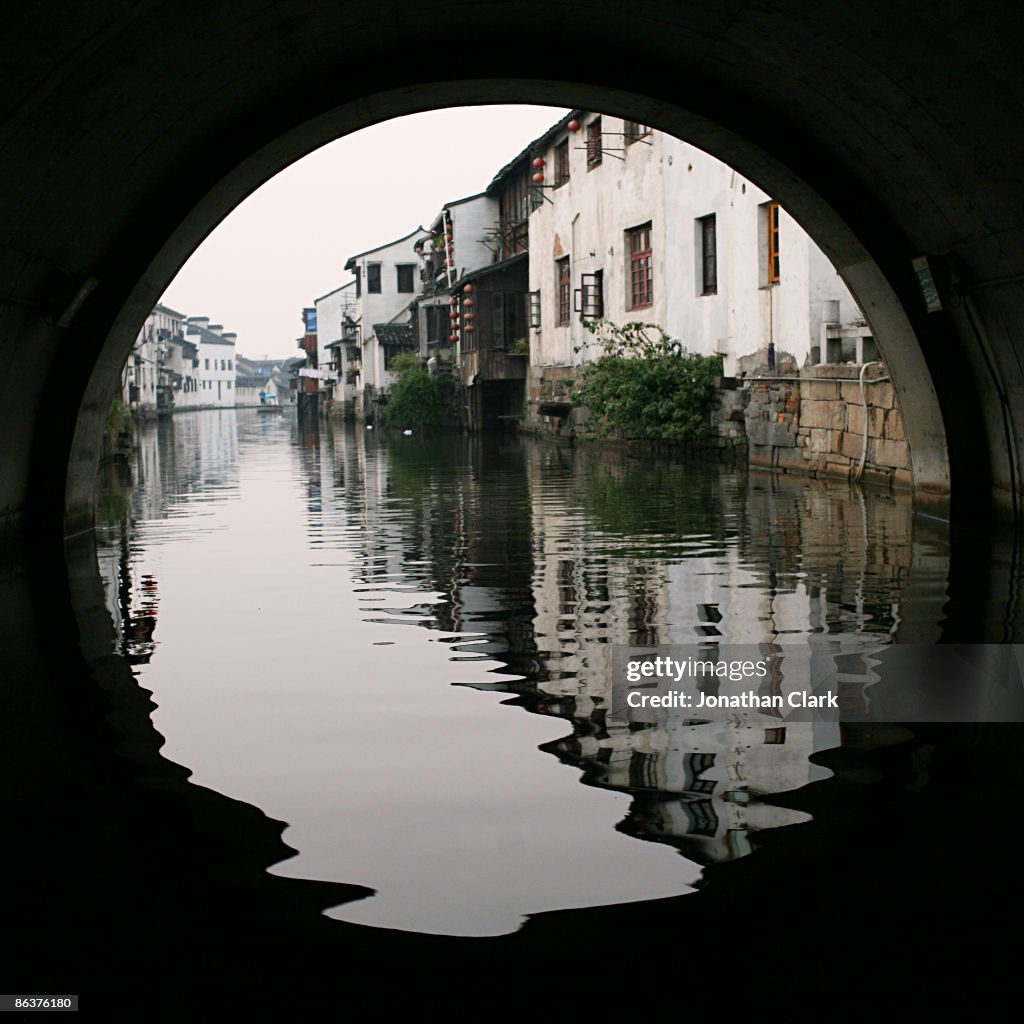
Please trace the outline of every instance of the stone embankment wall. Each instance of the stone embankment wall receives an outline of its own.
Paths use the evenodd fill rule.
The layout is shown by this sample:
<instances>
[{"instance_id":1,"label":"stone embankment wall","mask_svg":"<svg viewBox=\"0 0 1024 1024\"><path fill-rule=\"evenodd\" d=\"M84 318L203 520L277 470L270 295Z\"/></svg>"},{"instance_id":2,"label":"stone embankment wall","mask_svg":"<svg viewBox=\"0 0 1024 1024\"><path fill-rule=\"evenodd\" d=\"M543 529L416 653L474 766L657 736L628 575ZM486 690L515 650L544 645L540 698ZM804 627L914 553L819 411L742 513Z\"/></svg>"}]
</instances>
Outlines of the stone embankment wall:
<instances>
[{"instance_id":1,"label":"stone embankment wall","mask_svg":"<svg viewBox=\"0 0 1024 1024\"><path fill-rule=\"evenodd\" d=\"M748 380L748 398L744 414L749 461L751 465L812 475L847 478L858 469L864 443L865 409L857 376L860 367L854 365L816 366L803 371L799 376L807 379ZM865 371L864 396L866 400L868 445L863 480L905 489L911 487L910 454L893 386L883 365L875 364Z\"/></svg>"},{"instance_id":2,"label":"stone embankment wall","mask_svg":"<svg viewBox=\"0 0 1024 1024\"><path fill-rule=\"evenodd\" d=\"M781 471L844 479L856 474L862 453L865 417L858 377L860 365L816 365L800 372L790 365L775 377L762 373L745 378L723 378L711 415L714 434L707 447L723 458L747 458L751 465ZM910 453L894 391L885 366L878 362L866 370L864 391L867 403L868 445L863 480L893 488L911 488ZM588 410L571 407L569 395L574 374L571 369L559 367L532 372L529 384L523 430L570 440L587 436Z\"/></svg>"}]
</instances>

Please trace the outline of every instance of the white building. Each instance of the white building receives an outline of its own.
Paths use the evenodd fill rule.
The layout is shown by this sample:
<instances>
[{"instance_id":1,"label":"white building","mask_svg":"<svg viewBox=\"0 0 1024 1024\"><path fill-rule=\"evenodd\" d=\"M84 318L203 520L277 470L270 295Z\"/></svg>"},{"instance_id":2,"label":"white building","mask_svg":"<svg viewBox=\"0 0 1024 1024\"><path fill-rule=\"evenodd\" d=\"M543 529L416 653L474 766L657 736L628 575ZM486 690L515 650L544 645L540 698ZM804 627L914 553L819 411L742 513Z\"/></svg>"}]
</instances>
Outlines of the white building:
<instances>
[{"instance_id":1,"label":"white building","mask_svg":"<svg viewBox=\"0 0 1024 1024\"><path fill-rule=\"evenodd\" d=\"M208 317L188 317L186 323L185 339L197 345L199 400L195 407L206 408L226 408L235 406L235 346L237 336L233 333L223 333L223 325L211 324Z\"/></svg>"},{"instance_id":2,"label":"white building","mask_svg":"<svg viewBox=\"0 0 1024 1024\"><path fill-rule=\"evenodd\" d=\"M374 416L372 404L376 396L386 392L392 378L389 369L391 360L407 344L392 344L391 339L396 336L412 336L411 329L379 333L378 326L398 327L408 322L410 306L416 297L419 258L414 246L416 240L427 236L422 226L394 241L350 257L344 267L355 275L355 321L361 332L361 371L356 385L355 402L357 416ZM377 334L386 334L387 338L380 338Z\"/></svg>"},{"instance_id":3,"label":"white building","mask_svg":"<svg viewBox=\"0 0 1024 1024\"><path fill-rule=\"evenodd\" d=\"M581 320L602 318L617 324L640 321L659 325L692 352L723 355L725 374L739 372L741 357L763 355L772 344L779 366L789 354L797 367L827 360L831 353L821 350L824 334L845 335L849 349L869 333L853 298L825 256L792 218L749 180L696 147L640 124L605 115L575 111L533 144L536 199L530 218L530 291L539 297L540 323L531 332L531 368L574 367L602 352Z\"/></svg>"},{"instance_id":4,"label":"white building","mask_svg":"<svg viewBox=\"0 0 1024 1024\"><path fill-rule=\"evenodd\" d=\"M329 390L334 413L350 416L354 415L357 387L361 373L362 352L359 342L359 325L357 321L356 281L352 280L315 300L319 358L320 368L329 370L337 374L337 380Z\"/></svg>"},{"instance_id":5,"label":"white building","mask_svg":"<svg viewBox=\"0 0 1024 1024\"><path fill-rule=\"evenodd\" d=\"M182 337L185 320L184 315L158 303L142 326L122 374L122 396L125 404L136 409L142 416L153 416L160 412L169 412L173 396L173 387L166 369L167 360L173 353L172 342Z\"/></svg>"},{"instance_id":6,"label":"white building","mask_svg":"<svg viewBox=\"0 0 1024 1024\"><path fill-rule=\"evenodd\" d=\"M428 239L416 243L421 259L422 296L417 303L419 352L424 359L436 358L439 364L451 363L454 346L452 338L457 336L453 315L452 290L462 277L494 262L497 247L496 228L498 217L498 205L495 198L485 193L481 193L447 203L431 224Z\"/></svg>"}]
</instances>

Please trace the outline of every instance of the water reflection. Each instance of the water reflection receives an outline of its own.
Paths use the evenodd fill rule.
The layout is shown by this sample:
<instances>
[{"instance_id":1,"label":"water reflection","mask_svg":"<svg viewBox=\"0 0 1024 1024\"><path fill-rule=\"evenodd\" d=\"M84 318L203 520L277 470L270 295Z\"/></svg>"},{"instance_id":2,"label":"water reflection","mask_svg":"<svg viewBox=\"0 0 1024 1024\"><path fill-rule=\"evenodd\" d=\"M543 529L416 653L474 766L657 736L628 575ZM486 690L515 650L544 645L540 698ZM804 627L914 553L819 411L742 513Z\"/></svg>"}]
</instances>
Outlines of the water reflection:
<instances>
[{"instance_id":1,"label":"water reflection","mask_svg":"<svg viewBox=\"0 0 1024 1024\"><path fill-rule=\"evenodd\" d=\"M194 768L198 781L252 802L292 824L286 839L301 852L278 873L372 885L378 896L330 911L344 920L462 934L508 932L528 912L666 896L688 891L703 864L747 854L760 830L805 821L806 814L762 799L828 776L810 757L844 741L838 725L795 723L770 731L737 721L640 728L607 721L612 643L824 641L834 633L870 635L873 641L928 642L939 634L948 565L942 536L930 535L903 500L733 470L505 439L429 441L307 426L242 411L184 415L141 435L131 516L106 531L101 566L124 655L134 658L159 707L154 717L174 758ZM160 632L126 641L155 610L156 578L160 579Z\"/></svg>"}]
</instances>

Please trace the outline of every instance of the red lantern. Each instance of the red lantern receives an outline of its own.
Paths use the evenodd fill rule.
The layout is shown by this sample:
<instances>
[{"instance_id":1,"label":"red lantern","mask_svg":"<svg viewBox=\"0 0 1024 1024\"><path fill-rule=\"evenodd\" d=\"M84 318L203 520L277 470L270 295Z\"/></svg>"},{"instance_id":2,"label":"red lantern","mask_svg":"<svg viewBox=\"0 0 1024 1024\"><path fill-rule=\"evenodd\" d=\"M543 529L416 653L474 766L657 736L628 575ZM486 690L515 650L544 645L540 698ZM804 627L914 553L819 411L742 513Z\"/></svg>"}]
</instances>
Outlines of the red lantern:
<instances>
[{"instance_id":1,"label":"red lantern","mask_svg":"<svg viewBox=\"0 0 1024 1024\"><path fill-rule=\"evenodd\" d=\"M450 229L446 234L447 240L452 241L454 237L453 233Z\"/></svg>"},{"instance_id":2,"label":"red lantern","mask_svg":"<svg viewBox=\"0 0 1024 1024\"><path fill-rule=\"evenodd\" d=\"M450 299L450 304L453 306L457 306L459 301L457 297L453 295Z\"/></svg>"},{"instance_id":3,"label":"red lantern","mask_svg":"<svg viewBox=\"0 0 1024 1024\"><path fill-rule=\"evenodd\" d=\"M543 157L539 156L532 161L532 166L539 169L545 167L545 161Z\"/></svg>"},{"instance_id":4,"label":"red lantern","mask_svg":"<svg viewBox=\"0 0 1024 1024\"><path fill-rule=\"evenodd\" d=\"M571 119L568 123L567 127L570 132L577 132L580 127L579 121L575 119Z\"/></svg>"},{"instance_id":5,"label":"red lantern","mask_svg":"<svg viewBox=\"0 0 1024 1024\"><path fill-rule=\"evenodd\" d=\"M464 329L466 333L474 333L475 329L473 324L468 324Z\"/></svg>"},{"instance_id":6,"label":"red lantern","mask_svg":"<svg viewBox=\"0 0 1024 1024\"><path fill-rule=\"evenodd\" d=\"M534 174L532 179L535 184L542 184L544 181L544 172L539 172Z\"/></svg>"},{"instance_id":7,"label":"red lantern","mask_svg":"<svg viewBox=\"0 0 1024 1024\"><path fill-rule=\"evenodd\" d=\"M469 296L463 303L466 309L471 309L474 305L474 300Z\"/></svg>"},{"instance_id":8,"label":"red lantern","mask_svg":"<svg viewBox=\"0 0 1024 1024\"><path fill-rule=\"evenodd\" d=\"M457 333L452 333L450 336L450 341L454 344L458 342L459 337Z\"/></svg>"},{"instance_id":9,"label":"red lantern","mask_svg":"<svg viewBox=\"0 0 1024 1024\"><path fill-rule=\"evenodd\" d=\"M450 258L445 262L447 262L447 266L452 267L454 267L455 263L454 259Z\"/></svg>"},{"instance_id":10,"label":"red lantern","mask_svg":"<svg viewBox=\"0 0 1024 1024\"><path fill-rule=\"evenodd\" d=\"M465 314L464 319L467 325L467 326L471 325L475 318L475 314L470 312Z\"/></svg>"},{"instance_id":11,"label":"red lantern","mask_svg":"<svg viewBox=\"0 0 1024 1024\"><path fill-rule=\"evenodd\" d=\"M475 292L475 286L471 283L465 285L464 290L465 294L469 295Z\"/></svg>"}]
</instances>

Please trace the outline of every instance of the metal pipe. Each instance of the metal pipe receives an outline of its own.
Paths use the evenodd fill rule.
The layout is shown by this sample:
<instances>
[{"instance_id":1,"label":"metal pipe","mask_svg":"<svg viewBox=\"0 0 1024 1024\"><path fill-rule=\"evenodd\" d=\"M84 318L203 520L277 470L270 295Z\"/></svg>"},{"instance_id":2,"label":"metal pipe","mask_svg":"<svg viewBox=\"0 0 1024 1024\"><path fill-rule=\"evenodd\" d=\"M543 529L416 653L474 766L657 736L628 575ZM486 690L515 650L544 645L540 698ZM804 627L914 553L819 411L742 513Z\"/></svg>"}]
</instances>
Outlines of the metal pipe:
<instances>
[{"instance_id":1,"label":"metal pipe","mask_svg":"<svg viewBox=\"0 0 1024 1024\"><path fill-rule=\"evenodd\" d=\"M862 477L866 463L869 434L869 420L864 378L864 374L868 367L876 363L869 362L862 365L859 377L859 384L862 402L864 422L862 451L859 464L852 477L854 483L859 483Z\"/></svg>"}]
</instances>

